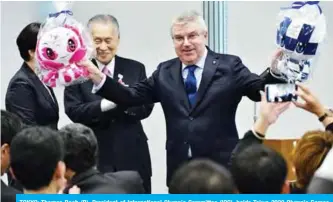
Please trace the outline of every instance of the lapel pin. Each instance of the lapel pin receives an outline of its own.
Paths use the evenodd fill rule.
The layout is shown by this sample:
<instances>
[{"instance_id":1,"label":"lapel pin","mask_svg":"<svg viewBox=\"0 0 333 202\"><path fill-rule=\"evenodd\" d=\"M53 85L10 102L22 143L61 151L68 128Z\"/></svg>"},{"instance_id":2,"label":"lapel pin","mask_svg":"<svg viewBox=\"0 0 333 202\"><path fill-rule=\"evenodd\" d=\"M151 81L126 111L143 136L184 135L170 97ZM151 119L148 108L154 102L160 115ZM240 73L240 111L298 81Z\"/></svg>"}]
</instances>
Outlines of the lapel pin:
<instances>
[{"instance_id":1,"label":"lapel pin","mask_svg":"<svg viewBox=\"0 0 333 202\"><path fill-rule=\"evenodd\" d=\"M122 81L123 77L123 75L121 74L116 75L118 76L118 81Z\"/></svg>"},{"instance_id":2,"label":"lapel pin","mask_svg":"<svg viewBox=\"0 0 333 202\"><path fill-rule=\"evenodd\" d=\"M123 75L122 74L118 74L118 82L127 87L128 87L128 85L124 83L122 79L123 79Z\"/></svg>"}]
</instances>

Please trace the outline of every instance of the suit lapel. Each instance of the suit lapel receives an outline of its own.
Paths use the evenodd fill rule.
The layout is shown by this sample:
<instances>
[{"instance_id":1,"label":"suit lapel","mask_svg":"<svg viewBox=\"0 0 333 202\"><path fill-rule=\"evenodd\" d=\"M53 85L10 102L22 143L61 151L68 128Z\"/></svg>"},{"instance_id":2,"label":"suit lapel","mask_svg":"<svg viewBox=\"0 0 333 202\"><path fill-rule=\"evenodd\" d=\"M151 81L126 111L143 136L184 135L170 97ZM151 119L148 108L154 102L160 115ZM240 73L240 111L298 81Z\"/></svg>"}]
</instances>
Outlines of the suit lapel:
<instances>
[{"instance_id":1,"label":"suit lapel","mask_svg":"<svg viewBox=\"0 0 333 202\"><path fill-rule=\"evenodd\" d=\"M170 71L172 79L172 83L174 83L175 87L175 89L179 89L176 91L178 91L181 104L185 107L188 112L190 110L190 106L189 102L185 89L184 80L182 74L181 61L178 59L177 58L172 66L170 66Z\"/></svg>"},{"instance_id":2,"label":"suit lapel","mask_svg":"<svg viewBox=\"0 0 333 202\"><path fill-rule=\"evenodd\" d=\"M51 87L47 87L49 88L54 101L54 104L56 108L56 111L59 111L59 107L56 97L52 88Z\"/></svg>"},{"instance_id":3,"label":"suit lapel","mask_svg":"<svg viewBox=\"0 0 333 202\"><path fill-rule=\"evenodd\" d=\"M119 80L118 75L119 74L124 75L124 66L122 65L121 60L118 56L115 56L115 64L114 68L113 79L117 81Z\"/></svg>"},{"instance_id":4,"label":"suit lapel","mask_svg":"<svg viewBox=\"0 0 333 202\"><path fill-rule=\"evenodd\" d=\"M54 108L54 110L58 112L59 110L57 101L52 89L51 90L50 89L51 95L42 82L31 68L25 63L24 64L23 69L29 76L29 77L33 82L37 92L42 94L47 102ZM53 95L53 99L52 97Z\"/></svg>"},{"instance_id":5,"label":"suit lapel","mask_svg":"<svg viewBox=\"0 0 333 202\"><path fill-rule=\"evenodd\" d=\"M206 92L208 87L211 82L214 75L215 75L216 69L219 63L218 56L213 53L215 52L213 52L208 49L208 52L204 67L203 74L202 72L202 77L199 88L197 92L196 99L195 103L191 110L191 112L199 105L203 98Z\"/></svg>"}]
</instances>

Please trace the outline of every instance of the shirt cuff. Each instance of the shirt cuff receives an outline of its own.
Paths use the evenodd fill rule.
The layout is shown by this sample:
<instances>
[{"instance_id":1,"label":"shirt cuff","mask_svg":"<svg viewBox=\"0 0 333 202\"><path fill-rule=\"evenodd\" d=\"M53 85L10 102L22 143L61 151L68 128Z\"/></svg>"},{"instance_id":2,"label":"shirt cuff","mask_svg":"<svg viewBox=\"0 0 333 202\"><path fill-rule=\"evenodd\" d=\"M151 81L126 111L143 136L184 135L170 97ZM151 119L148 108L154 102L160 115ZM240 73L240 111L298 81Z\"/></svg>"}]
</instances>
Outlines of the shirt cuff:
<instances>
[{"instance_id":1,"label":"shirt cuff","mask_svg":"<svg viewBox=\"0 0 333 202\"><path fill-rule=\"evenodd\" d=\"M256 138L260 140L264 140L265 139L265 135L259 133L254 130L254 128L251 129L251 130L253 134Z\"/></svg>"},{"instance_id":2,"label":"shirt cuff","mask_svg":"<svg viewBox=\"0 0 333 202\"><path fill-rule=\"evenodd\" d=\"M106 75L103 75L102 81L97 85L95 84L93 85L92 92L94 95L99 89L100 91L100 89L104 84L106 80Z\"/></svg>"},{"instance_id":3,"label":"shirt cuff","mask_svg":"<svg viewBox=\"0 0 333 202\"><path fill-rule=\"evenodd\" d=\"M104 99L102 99L101 102L101 111L104 112L108 111L109 110L113 109L118 105L108 100Z\"/></svg>"}]
</instances>

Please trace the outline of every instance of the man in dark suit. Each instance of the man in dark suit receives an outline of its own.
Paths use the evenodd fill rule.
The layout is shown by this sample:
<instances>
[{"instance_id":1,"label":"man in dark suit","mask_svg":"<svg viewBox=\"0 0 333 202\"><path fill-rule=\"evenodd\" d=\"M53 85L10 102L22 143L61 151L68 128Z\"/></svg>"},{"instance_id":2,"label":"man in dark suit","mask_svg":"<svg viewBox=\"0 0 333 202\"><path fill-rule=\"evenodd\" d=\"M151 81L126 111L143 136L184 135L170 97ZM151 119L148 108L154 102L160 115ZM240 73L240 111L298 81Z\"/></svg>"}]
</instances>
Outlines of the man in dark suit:
<instances>
[{"instance_id":1,"label":"man in dark suit","mask_svg":"<svg viewBox=\"0 0 333 202\"><path fill-rule=\"evenodd\" d=\"M66 172L65 176L68 181L68 186L64 193L66 193L68 189L75 185L80 188L82 194L97 193L100 188L105 187L109 189L109 193L116 193L120 194L125 193L135 194L140 193L144 193L144 189L142 180L138 172L134 171L122 171L102 174L96 167L98 156L98 145L96 137L91 129L79 123L72 124L69 124L60 129L60 133L65 145L66 153L64 159L66 166Z\"/></svg>"},{"instance_id":2,"label":"man in dark suit","mask_svg":"<svg viewBox=\"0 0 333 202\"><path fill-rule=\"evenodd\" d=\"M138 171L143 179L145 188L147 193L151 193L151 160L146 135L140 121L149 116L153 108L152 104L137 106L139 107L127 108L117 105L91 92L93 83L90 81L83 84L67 87L64 93L64 99L65 111L69 118L74 122L86 125L93 129L98 140L100 152L98 167L101 172L128 170ZM145 66L139 62L117 56L116 53L120 39L118 22L112 15L97 15L90 19L88 24L93 38L97 53L96 60L93 60L94 64L100 68L106 75L116 80L124 86L131 85L146 78Z\"/></svg>"},{"instance_id":3,"label":"man in dark suit","mask_svg":"<svg viewBox=\"0 0 333 202\"><path fill-rule=\"evenodd\" d=\"M9 181L9 178L5 179L3 178L8 177L9 173L6 173L10 165L10 146L12 141L15 136L21 129L23 125L21 121L16 115L6 111L2 110L1 111L1 201L4 202L15 202L16 200L16 194L18 194L23 193L5 183L4 181Z\"/></svg>"},{"instance_id":4,"label":"man in dark suit","mask_svg":"<svg viewBox=\"0 0 333 202\"><path fill-rule=\"evenodd\" d=\"M53 91L52 88L45 86L37 76L34 71L35 70L36 62L34 57L38 33L40 28L40 23L29 23L21 32L17 38L16 42L21 56L24 61L21 67L12 78L8 86L5 102L6 104L6 110L19 116L25 124L29 125L48 126L56 130L59 118L59 110L57 100Z\"/></svg>"},{"instance_id":5,"label":"man in dark suit","mask_svg":"<svg viewBox=\"0 0 333 202\"><path fill-rule=\"evenodd\" d=\"M14 176L22 185L24 194L55 194L64 188L66 181L64 177L65 171L65 166L63 160L65 151L64 150L64 144L59 134L59 132L48 127L29 127L22 130L18 133L12 141L10 148L10 169Z\"/></svg>"},{"instance_id":6,"label":"man in dark suit","mask_svg":"<svg viewBox=\"0 0 333 202\"><path fill-rule=\"evenodd\" d=\"M94 83L93 90L96 94L121 105L128 106L135 106L157 102L161 103L166 118L167 136L166 146L167 154L167 185L176 169L182 164L190 159L202 157L211 159L223 165L227 165L231 152L239 140L235 122L235 115L237 107L243 96L248 96L251 100L260 101L259 90L263 89L266 82L276 82L268 71L261 77L250 72L238 56L214 53L205 46L208 34L206 25L202 17L195 10L179 16L172 25L171 31L176 53L179 57L160 63L151 77L130 87L126 88L113 79L104 76L98 68L89 61L82 62L90 73L90 78Z\"/></svg>"}]
</instances>

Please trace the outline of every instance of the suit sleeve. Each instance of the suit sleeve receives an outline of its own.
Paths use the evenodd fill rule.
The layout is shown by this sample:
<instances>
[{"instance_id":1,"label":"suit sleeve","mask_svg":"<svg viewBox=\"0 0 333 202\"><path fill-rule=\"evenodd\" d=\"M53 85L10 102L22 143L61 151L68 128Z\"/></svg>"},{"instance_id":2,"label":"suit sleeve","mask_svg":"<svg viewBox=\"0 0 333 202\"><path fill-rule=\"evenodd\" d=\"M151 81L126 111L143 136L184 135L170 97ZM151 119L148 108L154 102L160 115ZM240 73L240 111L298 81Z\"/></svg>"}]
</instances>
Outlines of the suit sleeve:
<instances>
[{"instance_id":1,"label":"suit sleeve","mask_svg":"<svg viewBox=\"0 0 333 202\"><path fill-rule=\"evenodd\" d=\"M259 139L255 136L251 130L249 130L249 131L245 133L244 137L239 141L235 148L232 152L230 160L230 163L232 163L235 157L245 149L250 146L260 144L264 143L263 142L263 140Z\"/></svg>"},{"instance_id":2,"label":"suit sleeve","mask_svg":"<svg viewBox=\"0 0 333 202\"><path fill-rule=\"evenodd\" d=\"M151 113L153 109L154 105L155 104L147 104L145 105L144 105L136 107L131 107L124 111L125 117L131 120L138 121L147 118ZM141 69L139 80L142 81L147 79L145 68L145 67L143 64Z\"/></svg>"},{"instance_id":3,"label":"suit sleeve","mask_svg":"<svg viewBox=\"0 0 333 202\"><path fill-rule=\"evenodd\" d=\"M102 113L101 108L101 100L97 100L92 102L84 102L84 100L81 92L80 85L73 85L65 88L64 93L64 102L65 112L70 119L74 122L76 122L89 125L98 122L99 118Z\"/></svg>"},{"instance_id":4,"label":"suit sleeve","mask_svg":"<svg viewBox=\"0 0 333 202\"><path fill-rule=\"evenodd\" d=\"M83 97L82 94L81 90L80 85L73 85L65 88L64 95L64 102L65 112L70 119L74 122L80 123L88 125L92 125L100 123L104 118L106 113L107 113L108 118L113 118L109 116L111 116L116 113L117 107L106 112L102 112L101 107L101 100L98 100L90 102L86 102Z\"/></svg>"},{"instance_id":5,"label":"suit sleeve","mask_svg":"<svg viewBox=\"0 0 333 202\"><path fill-rule=\"evenodd\" d=\"M261 97L259 92L260 90L264 90L264 88L266 84L282 83L284 82L272 76L268 68L259 76L256 74L250 72L248 68L244 65L239 57L237 57L235 61L233 66L234 70L234 74L236 85L240 87L242 94L246 96L252 100L253 101L260 101Z\"/></svg>"},{"instance_id":6,"label":"suit sleeve","mask_svg":"<svg viewBox=\"0 0 333 202\"><path fill-rule=\"evenodd\" d=\"M103 174L107 177L110 177L117 180L117 184L128 193L133 194L141 194L145 193L145 191L143 185L143 181L140 175L137 171L118 171L116 172L111 173L107 173Z\"/></svg>"},{"instance_id":7,"label":"suit sleeve","mask_svg":"<svg viewBox=\"0 0 333 202\"><path fill-rule=\"evenodd\" d=\"M37 103L33 90L29 84L23 81L17 81L12 84L10 88L7 92L6 99L6 110L15 114L19 116L25 124L30 125L36 125L36 103Z\"/></svg>"},{"instance_id":8,"label":"suit sleeve","mask_svg":"<svg viewBox=\"0 0 333 202\"><path fill-rule=\"evenodd\" d=\"M158 69L153 72L152 76L130 87L126 87L114 80L110 78L106 77L105 84L104 82L103 86L95 93L119 105L126 107L140 106L143 105L152 104L159 101L159 97L157 89L157 85L156 81L160 70L160 64Z\"/></svg>"},{"instance_id":9,"label":"suit sleeve","mask_svg":"<svg viewBox=\"0 0 333 202\"><path fill-rule=\"evenodd\" d=\"M330 124L326 126L326 131L333 133L333 123Z\"/></svg>"}]
</instances>

